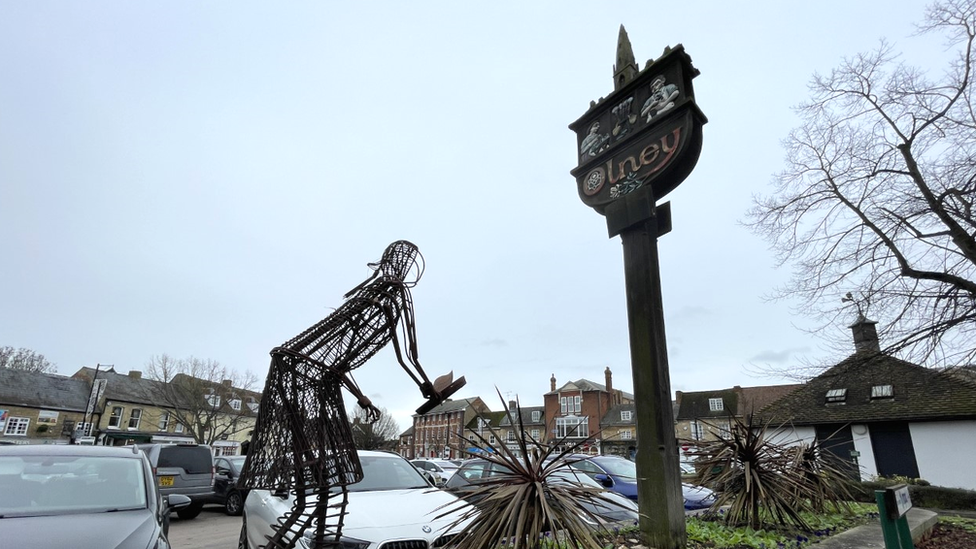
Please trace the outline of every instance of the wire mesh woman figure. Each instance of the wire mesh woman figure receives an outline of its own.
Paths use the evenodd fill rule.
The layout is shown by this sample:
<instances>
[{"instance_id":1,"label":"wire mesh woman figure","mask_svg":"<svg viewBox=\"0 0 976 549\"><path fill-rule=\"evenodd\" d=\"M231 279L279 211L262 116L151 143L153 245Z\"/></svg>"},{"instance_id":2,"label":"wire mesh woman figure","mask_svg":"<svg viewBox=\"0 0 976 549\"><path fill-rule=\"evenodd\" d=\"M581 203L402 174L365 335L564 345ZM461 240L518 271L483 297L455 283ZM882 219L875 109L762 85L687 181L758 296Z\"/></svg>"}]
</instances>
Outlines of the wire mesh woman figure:
<instances>
[{"instance_id":1,"label":"wire mesh woman figure","mask_svg":"<svg viewBox=\"0 0 976 549\"><path fill-rule=\"evenodd\" d=\"M292 511L279 518L275 535L269 538L266 548L291 549L301 536L312 537L318 547L326 547L339 542L347 498L346 486L361 481L363 476L341 394L342 386L353 395L370 420L378 419L379 411L361 391L352 377L352 372L392 341L398 362L420 389L427 402L417 410L421 414L433 408L464 385L464 377L454 381L452 372L440 377L432 383L425 374L418 360L414 313L410 291L424 272L423 258L414 244L402 240L389 244L379 262L368 265L375 270L372 276L346 294L344 303L329 316L271 352L272 360L247 458L238 483L245 488L257 488L295 494ZM314 531L306 532L314 524Z\"/></svg>"}]
</instances>

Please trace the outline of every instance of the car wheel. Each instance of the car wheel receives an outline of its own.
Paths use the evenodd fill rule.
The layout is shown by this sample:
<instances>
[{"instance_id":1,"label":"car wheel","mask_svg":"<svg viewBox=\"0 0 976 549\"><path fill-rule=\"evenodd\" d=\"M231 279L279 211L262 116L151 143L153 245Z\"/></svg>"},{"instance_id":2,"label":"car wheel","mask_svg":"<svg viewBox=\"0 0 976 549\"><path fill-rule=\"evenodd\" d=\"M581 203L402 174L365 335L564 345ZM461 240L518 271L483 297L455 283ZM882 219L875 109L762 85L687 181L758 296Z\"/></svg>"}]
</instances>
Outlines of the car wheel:
<instances>
[{"instance_id":1,"label":"car wheel","mask_svg":"<svg viewBox=\"0 0 976 549\"><path fill-rule=\"evenodd\" d=\"M242 520L241 531L238 544L238 549L250 549L247 539L246 530L247 525L246 522L246 514Z\"/></svg>"},{"instance_id":2,"label":"car wheel","mask_svg":"<svg viewBox=\"0 0 976 549\"><path fill-rule=\"evenodd\" d=\"M241 515L243 510L243 501L242 494L236 490L232 490L227 495L225 501L225 511L227 515L236 516Z\"/></svg>"},{"instance_id":3,"label":"car wheel","mask_svg":"<svg viewBox=\"0 0 976 549\"><path fill-rule=\"evenodd\" d=\"M176 511L179 518L186 520L194 519L201 513L202 509L202 504L196 503L192 503L188 506L183 508Z\"/></svg>"}]
</instances>

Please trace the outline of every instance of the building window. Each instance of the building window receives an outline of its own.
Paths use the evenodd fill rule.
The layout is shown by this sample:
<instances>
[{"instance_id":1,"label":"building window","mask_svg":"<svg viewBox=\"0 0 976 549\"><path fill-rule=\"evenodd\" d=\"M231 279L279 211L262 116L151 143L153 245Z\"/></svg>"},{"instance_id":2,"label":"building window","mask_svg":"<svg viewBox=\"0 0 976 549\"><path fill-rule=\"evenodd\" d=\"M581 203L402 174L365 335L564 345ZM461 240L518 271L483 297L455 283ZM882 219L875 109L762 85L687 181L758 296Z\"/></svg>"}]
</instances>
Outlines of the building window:
<instances>
[{"instance_id":1,"label":"building window","mask_svg":"<svg viewBox=\"0 0 976 549\"><path fill-rule=\"evenodd\" d=\"M113 406L112 409L108 424L108 428L113 428L117 429L120 428L123 414L124 412L124 407L118 406Z\"/></svg>"},{"instance_id":2,"label":"building window","mask_svg":"<svg viewBox=\"0 0 976 549\"><path fill-rule=\"evenodd\" d=\"M167 432L170 420L170 412L162 412L159 421L158 426L158 431Z\"/></svg>"},{"instance_id":3,"label":"building window","mask_svg":"<svg viewBox=\"0 0 976 549\"><path fill-rule=\"evenodd\" d=\"M846 397L847 389L845 388L843 389L832 389L827 392L825 399L826 403L846 403Z\"/></svg>"},{"instance_id":4,"label":"building window","mask_svg":"<svg viewBox=\"0 0 976 549\"><path fill-rule=\"evenodd\" d=\"M620 431L621 439L625 440L629 440L632 439L633 435L632 430L628 429L625 429Z\"/></svg>"},{"instance_id":5,"label":"building window","mask_svg":"<svg viewBox=\"0 0 976 549\"><path fill-rule=\"evenodd\" d=\"M632 412L630 411L621 411L621 421L631 421L632 419Z\"/></svg>"},{"instance_id":6,"label":"building window","mask_svg":"<svg viewBox=\"0 0 976 549\"><path fill-rule=\"evenodd\" d=\"M254 413L257 413L259 408L259 403L252 397L248 397L247 405L250 410Z\"/></svg>"},{"instance_id":7,"label":"building window","mask_svg":"<svg viewBox=\"0 0 976 549\"><path fill-rule=\"evenodd\" d=\"M567 397L560 397L560 410L561 414L566 414L567 412Z\"/></svg>"},{"instance_id":8,"label":"building window","mask_svg":"<svg viewBox=\"0 0 976 549\"><path fill-rule=\"evenodd\" d=\"M893 389L892 385L877 385L872 387L871 394L871 399L878 399L893 398Z\"/></svg>"},{"instance_id":9,"label":"building window","mask_svg":"<svg viewBox=\"0 0 976 549\"><path fill-rule=\"evenodd\" d=\"M570 417L566 418L556 418L556 438L585 438L589 436L588 429L588 418L582 417Z\"/></svg>"},{"instance_id":10,"label":"building window","mask_svg":"<svg viewBox=\"0 0 976 549\"><path fill-rule=\"evenodd\" d=\"M541 418L541 412L539 411L533 411L531 414L531 420L534 424L535 423L539 422Z\"/></svg>"},{"instance_id":11,"label":"building window","mask_svg":"<svg viewBox=\"0 0 976 549\"><path fill-rule=\"evenodd\" d=\"M490 444L495 444L496 442L496 437L492 434L490 434L488 438L489 445Z\"/></svg>"},{"instance_id":12,"label":"building window","mask_svg":"<svg viewBox=\"0 0 976 549\"><path fill-rule=\"evenodd\" d=\"M207 403L213 408L219 408L221 401L221 397L212 391L205 396Z\"/></svg>"},{"instance_id":13,"label":"building window","mask_svg":"<svg viewBox=\"0 0 976 549\"><path fill-rule=\"evenodd\" d=\"M511 431L507 431L506 435L506 439L508 443L513 443L516 441L516 437L515 432L510 430Z\"/></svg>"},{"instance_id":14,"label":"building window","mask_svg":"<svg viewBox=\"0 0 976 549\"><path fill-rule=\"evenodd\" d=\"M8 436L26 436L30 422L30 419L25 417L8 417L4 434Z\"/></svg>"},{"instance_id":15,"label":"building window","mask_svg":"<svg viewBox=\"0 0 976 549\"><path fill-rule=\"evenodd\" d=\"M138 430L141 419L142 411L141 409L133 409L130 414L130 417L128 425L128 430Z\"/></svg>"},{"instance_id":16,"label":"building window","mask_svg":"<svg viewBox=\"0 0 976 549\"><path fill-rule=\"evenodd\" d=\"M696 421L692 421L691 424L691 435L693 440L702 440L704 437L704 430L702 425Z\"/></svg>"},{"instance_id":17,"label":"building window","mask_svg":"<svg viewBox=\"0 0 976 549\"><path fill-rule=\"evenodd\" d=\"M91 436L92 432L93 424L89 422L79 422L75 424L75 437L87 436Z\"/></svg>"},{"instance_id":18,"label":"building window","mask_svg":"<svg viewBox=\"0 0 976 549\"><path fill-rule=\"evenodd\" d=\"M242 407L242 400L238 398L233 398L228 401L232 409L236 411L240 411Z\"/></svg>"},{"instance_id":19,"label":"building window","mask_svg":"<svg viewBox=\"0 0 976 549\"><path fill-rule=\"evenodd\" d=\"M184 427L182 423L177 422L174 426L174 433L183 433L184 431Z\"/></svg>"},{"instance_id":20,"label":"building window","mask_svg":"<svg viewBox=\"0 0 976 549\"><path fill-rule=\"evenodd\" d=\"M710 411L724 411L724 402L722 398L709 398L709 405Z\"/></svg>"},{"instance_id":21,"label":"building window","mask_svg":"<svg viewBox=\"0 0 976 549\"><path fill-rule=\"evenodd\" d=\"M532 429L531 432L531 438L538 442L540 434L540 430L538 429Z\"/></svg>"},{"instance_id":22,"label":"building window","mask_svg":"<svg viewBox=\"0 0 976 549\"><path fill-rule=\"evenodd\" d=\"M575 396L574 399L575 412L581 412L581 403L582 397L580 396Z\"/></svg>"}]
</instances>

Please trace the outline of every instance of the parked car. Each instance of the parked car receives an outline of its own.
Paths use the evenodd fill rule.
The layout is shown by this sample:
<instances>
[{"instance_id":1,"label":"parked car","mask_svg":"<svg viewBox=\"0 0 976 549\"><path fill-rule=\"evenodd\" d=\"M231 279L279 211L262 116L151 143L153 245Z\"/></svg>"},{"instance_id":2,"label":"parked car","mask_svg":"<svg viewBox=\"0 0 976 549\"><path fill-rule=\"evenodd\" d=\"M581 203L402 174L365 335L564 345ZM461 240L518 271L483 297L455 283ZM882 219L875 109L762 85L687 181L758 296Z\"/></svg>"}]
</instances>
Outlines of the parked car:
<instances>
[{"instance_id":1,"label":"parked car","mask_svg":"<svg viewBox=\"0 0 976 549\"><path fill-rule=\"evenodd\" d=\"M234 516L241 515L244 501L249 490L236 487L246 456L241 456L219 456L214 459L215 474L214 487L214 502L223 504L226 514Z\"/></svg>"},{"instance_id":2,"label":"parked car","mask_svg":"<svg viewBox=\"0 0 976 549\"><path fill-rule=\"evenodd\" d=\"M459 466L451 460L437 459L417 458L410 462L420 469L428 472L435 478L435 484L441 485L450 479L457 470Z\"/></svg>"},{"instance_id":3,"label":"parked car","mask_svg":"<svg viewBox=\"0 0 976 549\"><path fill-rule=\"evenodd\" d=\"M108 548L127 549L168 548L169 509L189 506L190 498L179 494L161 495L146 456L133 447L119 447L64 445L5 445L0 448L0 544L4 547L29 547L35 549L103 549Z\"/></svg>"},{"instance_id":4,"label":"parked car","mask_svg":"<svg viewBox=\"0 0 976 549\"><path fill-rule=\"evenodd\" d=\"M608 501L580 502L581 506L590 513L608 522L625 522L636 521L639 517L638 508L635 502L607 489L587 475L568 468L552 472L547 477L547 483L562 484L574 484L586 486L602 492L602 497ZM512 474L510 469L483 459L472 459L466 461L445 485L444 489L461 497L476 505L481 498L477 494L479 486L490 479ZM595 526L596 524L588 515L582 518Z\"/></svg>"},{"instance_id":5,"label":"parked car","mask_svg":"<svg viewBox=\"0 0 976 549\"><path fill-rule=\"evenodd\" d=\"M342 529L342 547L361 549L376 548L393 541L384 547L442 547L462 529L463 524L450 531L446 530L464 511L464 504L459 502L458 498L442 490L433 490L432 486L412 464L401 456L387 452L359 451L358 455L363 468L364 480L348 487L348 502ZM254 549L267 545L268 537L273 535L279 517L291 511L294 501L294 494L277 494L267 490L254 489L250 491L245 502L240 549ZM308 543L301 539L297 547L308 547ZM454 510L448 515L436 518L449 509Z\"/></svg>"},{"instance_id":6,"label":"parked car","mask_svg":"<svg viewBox=\"0 0 976 549\"><path fill-rule=\"evenodd\" d=\"M635 462L626 459L618 456L597 456L575 455L566 457L572 467L586 473L604 486L637 502L637 475ZM710 507L715 500L715 494L709 488L682 483L682 492L685 510L695 510Z\"/></svg>"},{"instance_id":7,"label":"parked car","mask_svg":"<svg viewBox=\"0 0 976 549\"><path fill-rule=\"evenodd\" d=\"M164 496L174 493L185 495L191 499L191 504L176 511L181 519L192 519L199 515L204 504L215 500L214 486L215 478L213 455L210 446L195 444L177 443L179 444L143 444L136 446L147 455L160 490Z\"/></svg>"}]
</instances>

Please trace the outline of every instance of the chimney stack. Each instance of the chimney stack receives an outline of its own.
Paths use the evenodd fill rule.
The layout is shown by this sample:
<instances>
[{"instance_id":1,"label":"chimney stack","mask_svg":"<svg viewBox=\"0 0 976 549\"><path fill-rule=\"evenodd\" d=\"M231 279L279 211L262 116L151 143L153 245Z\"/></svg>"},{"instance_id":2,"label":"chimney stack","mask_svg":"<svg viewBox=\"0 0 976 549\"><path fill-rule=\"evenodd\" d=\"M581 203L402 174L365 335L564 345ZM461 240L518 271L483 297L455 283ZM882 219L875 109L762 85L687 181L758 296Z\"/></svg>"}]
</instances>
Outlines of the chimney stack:
<instances>
[{"instance_id":1,"label":"chimney stack","mask_svg":"<svg viewBox=\"0 0 976 549\"><path fill-rule=\"evenodd\" d=\"M605 384L607 392L612 392L612 373L609 367L606 367L605 372Z\"/></svg>"},{"instance_id":2,"label":"chimney stack","mask_svg":"<svg viewBox=\"0 0 976 549\"><path fill-rule=\"evenodd\" d=\"M552 392L556 390L556 379L553 372L551 379L550 380L550 391Z\"/></svg>"},{"instance_id":3,"label":"chimney stack","mask_svg":"<svg viewBox=\"0 0 976 549\"><path fill-rule=\"evenodd\" d=\"M878 322L866 319L863 315L859 315L855 323L849 326L852 331L854 344L856 352L880 352L880 344L875 326Z\"/></svg>"},{"instance_id":4,"label":"chimney stack","mask_svg":"<svg viewBox=\"0 0 976 549\"><path fill-rule=\"evenodd\" d=\"M228 388L232 388L232 380L228 379L224 379L226 380L222 380L222 385L223 385Z\"/></svg>"},{"instance_id":5,"label":"chimney stack","mask_svg":"<svg viewBox=\"0 0 976 549\"><path fill-rule=\"evenodd\" d=\"M130 370L128 374L129 377L136 379L141 379L142 377L142 372L137 370Z\"/></svg>"},{"instance_id":6,"label":"chimney stack","mask_svg":"<svg viewBox=\"0 0 976 549\"><path fill-rule=\"evenodd\" d=\"M509 403L509 410L511 411L515 411L517 407L517 404L515 400L510 400Z\"/></svg>"}]
</instances>

